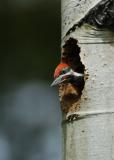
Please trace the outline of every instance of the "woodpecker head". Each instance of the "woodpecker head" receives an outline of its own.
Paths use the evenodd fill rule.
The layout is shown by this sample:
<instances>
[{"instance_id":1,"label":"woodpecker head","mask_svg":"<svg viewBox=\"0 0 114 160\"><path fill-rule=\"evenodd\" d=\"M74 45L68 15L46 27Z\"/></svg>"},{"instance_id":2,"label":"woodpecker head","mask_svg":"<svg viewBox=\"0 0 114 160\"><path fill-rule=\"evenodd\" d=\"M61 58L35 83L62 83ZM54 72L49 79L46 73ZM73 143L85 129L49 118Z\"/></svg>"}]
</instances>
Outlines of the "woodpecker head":
<instances>
[{"instance_id":1,"label":"woodpecker head","mask_svg":"<svg viewBox=\"0 0 114 160\"><path fill-rule=\"evenodd\" d=\"M51 86L55 86L63 83L69 83L76 82L78 80L83 78L84 76L84 75L80 73L74 72L70 66L68 64L64 63L61 63L56 67L54 75L54 80L52 84L51 85Z\"/></svg>"}]
</instances>

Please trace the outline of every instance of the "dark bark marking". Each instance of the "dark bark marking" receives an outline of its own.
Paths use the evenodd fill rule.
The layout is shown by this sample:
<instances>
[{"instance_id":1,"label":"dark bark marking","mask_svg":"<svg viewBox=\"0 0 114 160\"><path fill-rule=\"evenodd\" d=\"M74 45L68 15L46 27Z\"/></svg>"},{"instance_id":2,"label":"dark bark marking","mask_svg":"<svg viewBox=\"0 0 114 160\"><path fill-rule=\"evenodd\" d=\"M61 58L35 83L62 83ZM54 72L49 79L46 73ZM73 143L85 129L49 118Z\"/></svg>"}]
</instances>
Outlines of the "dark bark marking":
<instances>
[{"instance_id":1,"label":"dark bark marking","mask_svg":"<svg viewBox=\"0 0 114 160\"><path fill-rule=\"evenodd\" d=\"M86 14L78 23L73 25L74 26L70 28L66 34L66 36L73 32L79 27L80 27L85 23L95 26L100 29L107 29L113 32L114 32L114 0L103 0L101 1Z\"/></svg>"}]
</instances>

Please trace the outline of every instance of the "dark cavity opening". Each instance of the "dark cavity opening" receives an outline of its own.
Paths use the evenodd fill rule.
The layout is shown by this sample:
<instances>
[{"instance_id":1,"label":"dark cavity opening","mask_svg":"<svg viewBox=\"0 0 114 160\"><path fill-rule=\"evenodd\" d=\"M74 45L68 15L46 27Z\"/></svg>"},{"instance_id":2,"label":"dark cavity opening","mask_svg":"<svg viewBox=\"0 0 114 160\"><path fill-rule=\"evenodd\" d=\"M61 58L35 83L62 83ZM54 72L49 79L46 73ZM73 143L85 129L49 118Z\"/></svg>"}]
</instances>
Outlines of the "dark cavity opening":
<instances>
[{"instance_id":1,"label":"dark cavity opening","mask_svg":"<svg viewBox=\"0 0 114 160\"><path fill-rule=\"evenodd\" d=\"M84 74L85 68L86 67L82 64L80 56L81 49L78 45L78 40L73 38L69 38L66 42L65 40L65 43L62 48L62 52L61 59L62 57L62 62L66 63L76 72ZM78 89L80 93L81 96L81 94L85 84L84 77L77 83L73 82L76 86Z\"/></svg>"}]
</instances>

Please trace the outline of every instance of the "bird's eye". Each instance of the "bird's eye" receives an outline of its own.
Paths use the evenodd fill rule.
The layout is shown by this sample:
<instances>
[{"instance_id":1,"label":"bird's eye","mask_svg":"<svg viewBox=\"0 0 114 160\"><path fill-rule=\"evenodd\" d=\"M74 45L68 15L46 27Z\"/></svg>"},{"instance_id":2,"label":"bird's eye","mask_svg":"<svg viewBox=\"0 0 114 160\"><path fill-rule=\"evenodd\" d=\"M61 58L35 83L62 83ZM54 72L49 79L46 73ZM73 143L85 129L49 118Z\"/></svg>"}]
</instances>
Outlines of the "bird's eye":
<instances>
[{"instance_id":1,"label":"bird's eye","mask_svg":"<svg viewBox=\"0 0 114 160\"><path fill-rule=\"evenodd\" d=\"M61 71L61 74L65 74L66 73L65 69Z\"/></svg>"},{"instance_id":2,"label":"bird's eye","mask_svg":"<svg viewBox=\"0 0 114 160\"><path fill-rule=\"evenodd\" d=\"M69 67L65 68L61 71L61 74L64 74L70 71L71 68Z\"/></svg>"}]
</instances>

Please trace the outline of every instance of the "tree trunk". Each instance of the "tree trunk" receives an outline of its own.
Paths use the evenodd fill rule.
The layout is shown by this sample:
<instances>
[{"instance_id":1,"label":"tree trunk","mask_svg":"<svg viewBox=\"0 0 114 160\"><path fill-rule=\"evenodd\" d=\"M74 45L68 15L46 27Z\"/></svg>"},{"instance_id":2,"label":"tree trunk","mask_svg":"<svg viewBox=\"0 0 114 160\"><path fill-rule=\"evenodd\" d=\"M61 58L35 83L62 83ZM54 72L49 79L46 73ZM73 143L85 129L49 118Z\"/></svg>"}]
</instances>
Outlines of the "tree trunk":
<instances>
[{"instance_id":1,"label":"tree trunk","mask_svg":"<svg viewBox=\"0 0 114 160\"><path fill-rule=\"evenodd\" d=\"M80 56L82 64L85 66L85 85L80 98L76 104L75 102L75 109L70 109L67 113L63 113L63 118L65 121L62 126L63 128L63 160L114 160L114 36L113 27L114 1L98 0L62 0L62 45L71 37L78 40L78 44L81 49ZM75 121L72 117L70 122L65 120L70 115L76 115ZM76 107L77 103L79 107ZM65 106L65 104L60 103ZM110 23L107 22L110 20ZM107 18L107 14L109 17Z\"/></svg>"}]
</instances>

